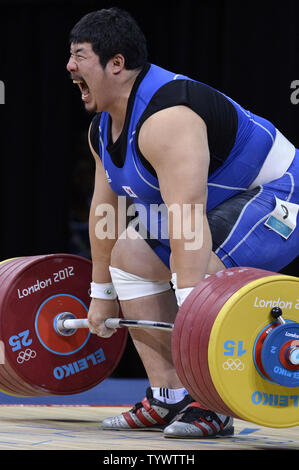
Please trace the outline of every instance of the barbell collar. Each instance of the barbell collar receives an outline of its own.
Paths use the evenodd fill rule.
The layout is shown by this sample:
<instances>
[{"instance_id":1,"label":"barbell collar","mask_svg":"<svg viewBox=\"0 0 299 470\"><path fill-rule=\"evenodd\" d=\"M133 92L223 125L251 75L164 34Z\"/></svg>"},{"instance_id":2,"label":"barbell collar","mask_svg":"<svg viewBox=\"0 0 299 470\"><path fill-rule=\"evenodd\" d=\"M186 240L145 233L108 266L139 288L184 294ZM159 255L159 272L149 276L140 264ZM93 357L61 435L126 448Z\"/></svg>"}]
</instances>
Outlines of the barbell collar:
<instances>
[{"instance_id":1,"label":"barbell collar","mask_svg":"<svg viewBox=\"0 0 299 470\"><path fill-rule=\"evenodd\" d=\"M131 328L148 329L168 331L172 331L174 327L174 324L163 322L154 321L146 320L128 320L117 318L109 318L105 320L105 326L108 328L117 328L126 327Z\"/></svg>"},{"instance_id":2,"label":"barbell collar","mask_svg":"<svg viewBox=\"0 0 299 470\"><path fill-rule=\"evenodd\" d=\"M298 347L294 347L292 348L291 348L288 354L288 359L291 364L295 365L299 365L299 349Z\"/></svg>"},{"instance_id":3,"label":"barbell collar","mask_svg":"<svg viewBox=\"0 0 299 470\"><path fill-rule=\"evenodd\" d=\"M286 323L283 317L282 316L282 310L278 307L273 307L271 310L271 315L276 319L283 325Z\"/></svg>"}]
</instances>

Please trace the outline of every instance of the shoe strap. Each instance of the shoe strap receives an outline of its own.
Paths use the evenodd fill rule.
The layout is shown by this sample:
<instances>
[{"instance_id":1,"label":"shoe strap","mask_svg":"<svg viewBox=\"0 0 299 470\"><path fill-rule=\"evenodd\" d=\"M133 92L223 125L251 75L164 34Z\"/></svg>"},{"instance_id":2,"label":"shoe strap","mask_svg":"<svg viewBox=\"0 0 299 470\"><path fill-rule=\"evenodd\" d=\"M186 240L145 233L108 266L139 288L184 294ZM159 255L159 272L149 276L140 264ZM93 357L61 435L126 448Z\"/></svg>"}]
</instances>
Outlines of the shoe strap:
<instances>
[{"instance_id":1,"label":"shoe strap","mask_svg":"<svg viewBox=\"0 0 299 470\"><path fill-rule=\"evenodd\" d=\"M143 398L141 402L145 410L148 411L151 409L151 406L147 398Z\"/></svg>"},{"instance_id":2,"label":"shoe strap","mask_svg":"<svg viewBox=\"0 0 299 470\"><path fill-rule=\"evenodd\" d=\"M142 404L144 408L154 420L161 424L167 424L167 422L152 408L150 403L147 398L145 398L142 400Z\"/></svg>"},{"instance_id":3,"label":"shoe strap","mask_svg":"<svg viewBox=\"0 0 299 470\"><path fill-rule=\"evenodd\" d=\"M189 404L188 407L188 408L191 407L195 407L199 408L203 410L205 410L205 408L204 408L197 402L193 402Z\"/></svg>"}]
</instances>

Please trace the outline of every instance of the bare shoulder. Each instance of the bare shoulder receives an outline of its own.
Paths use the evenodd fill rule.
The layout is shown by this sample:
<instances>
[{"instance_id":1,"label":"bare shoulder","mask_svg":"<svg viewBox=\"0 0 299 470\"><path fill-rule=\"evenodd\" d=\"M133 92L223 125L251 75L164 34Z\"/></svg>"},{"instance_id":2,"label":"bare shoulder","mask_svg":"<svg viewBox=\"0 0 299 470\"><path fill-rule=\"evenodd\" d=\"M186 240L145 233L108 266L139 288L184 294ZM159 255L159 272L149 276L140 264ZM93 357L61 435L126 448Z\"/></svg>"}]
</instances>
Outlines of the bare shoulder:
<instances>
[{"instance_id":1,"label":"bare shoulder","mask_svg":"<svg viewBox=\"0 0 299 470\"><path fill-rule=\"evenodd\" d=\"M91 133L92 123L91 121L88 131L88 142L90 150L94 158L96 163L98 163L100 159L100 157L99 155L94 149L91 142Z\"/></svg>"},{"instance_id":2,"label":"bare shoulder","mask_svg":"<svg viewBox=\"0 0 299 470\"><path fill-rule=\"evenodd\" d=\"M200 153L204 154L208 153L208 142L206 125L200 116L187 106L180 105L161 110L149 117L143 124L140 130L138 143L141 153L154 165L161 161L161 154L165 155L170 154L172 159L179 158L183 153L187 158L191 158L194 153Z\"/></svg>"},{"instance_id":3,"label":"bare shoulder","mask_svg":"<svg viewBox=\"0 0 299 470\"><path fill-rule=\"evenodd\" d=\"M145 121L140 131L138 143L141 152L156 171L162 196L166 203L171 203L176 200L200 201L205 199L210 158L206 126L203 120L187 106L177 106L157 112Z\"/></svg>"}]
</instances>

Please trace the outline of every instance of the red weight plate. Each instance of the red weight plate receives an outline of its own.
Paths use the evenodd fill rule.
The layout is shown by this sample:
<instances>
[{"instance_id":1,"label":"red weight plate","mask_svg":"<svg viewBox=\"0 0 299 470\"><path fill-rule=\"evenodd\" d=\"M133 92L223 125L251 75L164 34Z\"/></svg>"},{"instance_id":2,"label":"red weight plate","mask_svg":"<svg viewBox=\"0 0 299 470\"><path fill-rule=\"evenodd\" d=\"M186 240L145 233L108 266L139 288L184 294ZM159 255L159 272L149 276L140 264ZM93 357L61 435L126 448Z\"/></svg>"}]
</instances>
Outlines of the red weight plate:
<instances>
[{"instance_id":1,"label":"red weight plate","mask_svg":"<svg viewBox=\"0 0 299 470\"><path fill-rule=\"evenodd\" d=\"M83 258L73 255L58 254L42 256L28 261L27 266L15 271L6 290L1 325L6 348L7 362L20 378L32 386L38 394L60 395L78 393L92 388L110 375L118 363L123 353L127 337L127 329L120 329L111 338L103 339L90 334L88 330L78 331L71 337L63 336L54 333L53 320L57 314L68 311L82 317L87 315L90 300L89 291L91 276L91 262ZM49 321L47 331L47 318Z\"/></svg>"},{"instance_id":2,"label":"red weight plate","mask_svg":"<svg viewBox=\"0 0 299 470\"><path fill-rule=\"evenodd\" d=\"M207 404L207 408L216 411L223 412L222 405L222 401L220 401L218 394L211 393L211 389L206 385L205 378L204 369L207 365L206 363L202 363L201 359L204 354L203 348L208 347L204 340L207 335L205 331L205 324L208 316L211 312L205 308L214 292L214 285L217 284L217 276L212 276L205 281L207 283L207 287L204 293L200 292L200 297L197 296L197 301L193 302L192 308L190 310L189 315L191 323L194 325L190 336L189 347L189 356L188 358L191 365L191 370L189 378L192 381L193 385L199 392L200 397L204 396Z\"/></svg>"},{"instance_id":3,"label":"red weight plate","mask_svg":"<svg viewBox=\"0 0 299 470\"><path fill-rule=\"evenodd\" d=\"M193 354L192 361L195 380L199 369L203 376L207 389L208 392L215 405L214 410L226 414L230 415L231 411L222 400L213 384L211 384L209 371L208 356L208 351L210 336L210 332L216 318L221 307L225 302L225 296L227 289L227 284L222 281L219 282L219 276L212 276L211 283L211 294L205 305L206 311L205 318L198 333L198 337L197 341L202 345L201 355ZM238 288L234 277L234 283L233 287L229 285L229 298L233 292ZM220 298L221 303L220 306L217 302ZM195 315L196 313L196 307L195 309Z\"/></svg>"},{"instance_id":4,"label":"red weight plate","mask_svg":"<svg viewBox=\"0 0 299 470\"><path fill-rule=\"evenodd\" d=\"M205 330L200 338L203 344L203 354L200 359L202 366L202 371L206 385L209 387L211 395L215 398L219 397L221 404L221 410L227 414L233 415L231 411L222 400L214 386L210 375L208 359L208 349L211 329L212 329L216 317L221 309L231 296L241 288L250 282L262 277L269 276L273 274L267 271L255 269L245 270L238 268L231 268L223 272L223 276L220 275L214 286L214 291L210 298L207 306L208 308L208 312L206 320ZM219 345L221 348L223 345Z\"/></svg>"},{"instance_id":5,"label":"red weight plate","mask_svg":"<svg viewBox=\"0 0 299 470\"><path fill-rule=\"evenodd\" d=\"M209 289L206 290L206 294L203 300L201 294L193 304L190 312L190 316L195 326L194 328L195 334L191 335L190 339L189 354L189 360L191 364L192 376L194 383L194 387L197 387L206 398L209 405L208 408L215 411L223 412L224 411L222 399L220 401L219 395L214 393L206 382L206 370L208 367L208 363L201 360L206 355L209 342L210 331L206 327L207 321L210 317L213 323L216 317L218 312L210 309L209 306L210 299L214 294L218 279L216 276L208 279ZM198 315L202 319L198 324L197 322Z\"/></svg>"},{"instance_id":6,"label":"red weight plate","mask_svg":"<svg viewBox=\"0 0 299 470\"><path fill-rule=\"evenodd\" d=\"M216 318L221 308L231 295L243 285L243 280L239 286L235 278L236 274L232 268L228 273L235 273L233 278L234 282L233 287L231 284L231 276L226 284L223 280L217 276L215 276L211 288L211 294L206 303L206 313L204 323L200 332L199 333L198 341L203 345L203 354L197 357L194 362L195 374L196 375L197 368L201 369L206 385L210 395L217 407L216 410L225 414L231 414L231 410L224 403L219 395L217 390L211 384L208 359L208 350L210 338L210 333Z\"/></svg>"},{"instance_id":7,"label":"red weight plate","mask_svg":"<svg viewBox=\"0 0 299 470\"><path fill-rule=\"evenodd\" d=\"M194 391L193 396L203 407L213 410L220 409L219 397L218 394L213 394L210 389L205 383L205 379L203 373L203 368L209 364L203 364L200 360L204 353L203 348L207 346L200 337L207 315L210 313L205 306L209 305L209 300L214 290L214 283L218 281L216 276L210 276L195 288L182 306L176 319L173 337L173 348L176 352L174 355L174 361L178 374L185 386L190 388ZM179 338L179 344L176 343Z\"/></svg>"},{"instance_id":8,"label":"red weight plate","mask_svg":"<svg viewBox=\"0 0 299 470\"><path fill-rule=\"evenodd\" d=\"M25 393L20 394L17 390L14 384L11 385L9 381L9 379L7 379L7 375L4 373L2 373L2 364L0 367L0 391L9 395L20 396L25 396L23 397L29 396L33 396Z\"/></svg>"},{"instance_id":9,"label":"red weight plate","mask_svg":"<svg viewBox=\"0 0 299 470\"><path fill-rule=\"evenodd\" d=\"M188 378L184 377L194 390L198 390L198 394L195 394L194 398L199 401L208 402L210 408L217 404L218 410L227 414L231 414L230 410L222 400L214 386L209 372L208 355L208 351L210 332L220 309L231 296L235 292L241 287L249 282L258 278L274 274L261 270L240 270L240 268L231 268L208 278L196 287L185 301L178 314L176 321L176 327L173 333L173 342L174 346L178 351L174 358L175 365L180 375L182 368L182 361L184 361L185 371L188 371ZM184 318L187 313L190 321L189 332L193 323L191 337L186 337L185 342L189 342L188 351L188 355L186 358L186 351L180 352L180 346L177 348L181 334L180 329L184 322ZM209 293L206 289L203 295L202 290L205 283L212 286ZM190 361L190 366L187 366L186 361ZM178 360L179 355L184 357ZM233 275L233 286L232 283L232 273Z\"/></svg>"},{"instance_id":10,"label":"red weight plate","mask_svg":"<svg viewBox=\"0 0 299 470\"><path fill-rule=\"evenodd\" d=\"M35 394L35 390L26 383L19 378L15 373L9 366L6 359L6 353L4 363L0 367L0 388L5 392L9 394L24 396L31 396ZM5 292L5 285L10 281L7 281L16 268L16 267L21 265L25 263L24 258L18 258L9 260L4 263L0 265L1 270L0 273L0 281L1 285L0 292L0 305L2 308L3 302L3 295ZM0 331L0 335L1 341L3 336ZM5 352L6 352L5 343L4 345ZM1 307L0 309L0 316L1 314Z\"/></svg>"},{"instance_id":11,"label":"red weight plate","mask_svg":"<svg viewBox=\"0 0 299 470\"><path fill-rule=\"evenodd\" d=\"M10 260L5 260L0 262L0 278L2 274L5 273L5 272L9 267L14 260L12 259L8 259Z\"/></svg>"},{"instance_id":12,"label":"red weight plate","mask_svg":"<svg viewBox=\"0 0 299 470\"><path fill-rule=\"evenodd\" d=\"M1 368L1 378L2 376L1 384L5 390L5 383L6 385L6 391L9 393L25 396L32 396L36 395L36 391L34 387L33 387L25 381L21 379L17 373L11 368L7 359L7 344L4 344L5 352L5 361ZM0 317L4 316L3 315L3 308L6 291L10 283L10 279L14 272L26 265L28 262L28 258L17 258L9 261L9 267L6 271L0 278L1 282L0 297ZM3 339L2 323L0 321L0 335Z\"/></svg>"},{"instance_id":13,"label":"red weight plate","mask_svg":"<svg viewBox=\"0 0 299 470\"><path fill-rule=\"evenodd\" d=\"M203 378L201 374L198 378L198 383L195 384L192 371L192 360L190 360L190 350L191 342L195 343L192 338L197 335L202 319L203 312L196 312L197 314L195 318L191 313L193 308L197 303L198 296L200 296L200 300L203 304L207 295L209 295L209 287L211 282L206 280L199 285L196 292L196 297L193 297L193 301L188 297L181 308L185 307L183 316L180 309L181 320L179 326L176 318L175 331L179 331L179 344L176 350L178 353L174 359L177 372L180 379L193 398L197 400L203 408L210 409L210 404L206 398L206 394L203 393L204 386L203 382ZM201 350L201 346L195 339L196 351Z\"/></svg>"},{"instance_id":14,"label":"red weight plate","mask_svg":"<svg viewBox=\"0 0 299 470\"><path fill-rule=\"evenodd\" d=\"M187 379L183 363L184 363L186 342L183 339L184 332L186 331L185 323L187 319L189 310L195 298L195 291L193 290L190 294L187 299L180 308L177 315L175 320L174 327L171 338L172 358L174 363L177 374L182 383L193 398L197 394L190 385ZM186 305L187 300L188 300L188 304Z\"/></svg>"}]
</instances>

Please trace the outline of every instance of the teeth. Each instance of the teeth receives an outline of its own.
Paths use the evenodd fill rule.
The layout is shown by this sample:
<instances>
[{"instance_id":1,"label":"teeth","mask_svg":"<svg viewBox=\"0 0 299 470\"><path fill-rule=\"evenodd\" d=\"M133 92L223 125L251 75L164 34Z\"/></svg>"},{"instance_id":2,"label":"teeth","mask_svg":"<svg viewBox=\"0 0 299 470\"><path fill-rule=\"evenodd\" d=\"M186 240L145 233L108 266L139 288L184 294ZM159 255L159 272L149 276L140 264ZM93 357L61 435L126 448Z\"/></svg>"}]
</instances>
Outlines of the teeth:
<instances>
[{"instance_id":1,"label":"teeth","mask_svg":"<svg viewBox=\"0 0 299 470\"><path fill-rule=\"evenodd\" d=\"M73 80L73 83L78 84L84 83L82 82L84 81L77 80Z\"/></svg>"}]
</instances>

